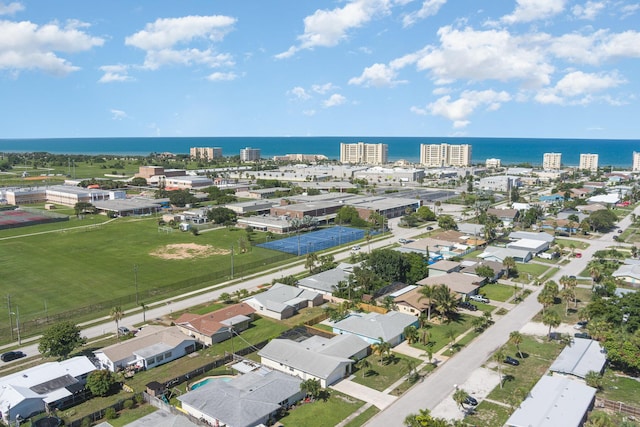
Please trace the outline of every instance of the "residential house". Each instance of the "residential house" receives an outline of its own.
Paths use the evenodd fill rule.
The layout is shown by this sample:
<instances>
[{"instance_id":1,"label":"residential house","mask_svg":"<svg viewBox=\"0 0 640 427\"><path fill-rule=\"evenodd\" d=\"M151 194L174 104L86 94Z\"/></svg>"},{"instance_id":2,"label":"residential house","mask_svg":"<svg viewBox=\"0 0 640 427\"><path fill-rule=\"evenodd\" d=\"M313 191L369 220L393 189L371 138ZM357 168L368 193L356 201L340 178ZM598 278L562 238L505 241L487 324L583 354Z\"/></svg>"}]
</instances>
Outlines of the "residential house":
<instances>
[{"instance_id":1,"label":"residential house","mask_svg":"<svg viewBox=\"0 0 640 427\"><path fill-rule=\"evenodd\" d=\"M509 234L509 240L516 241L522 239L540 240L552 244L556 238L551 234L543 232L534 232L518 231L514 231Z\"/></svg>"},{"instance_id":2,"label":"residential house","mask_svg":"<svg viewBox=\"0 0 640 427\"><path fill-rule=\"evenodd\" d=\"M238 303L204 315L198 315L190 313L186 313L180 316L174 323L183 333L193 337L200 343L207 346L229 339L233 333L238 333L247 329L253 319L255 309L246 303Z\"/></svg>"},{"instance_id":3,"label":"residential house","mask_svg":"<svg viewBox=\"0 0 640 427\"><path fill-rule=\"evenodd\" d=\"M582 426L587 416L588 411L592 408L595 396L596 390L580 382L565 377L544 375L536 384L517 410L510 416L505 425L509 427L553 426L572 427Z\"/></svg>"},{"instance_id":4,"label":"residential house","mask_svg":"<svg viewBox=\"0 0 640 427\"><path fill-rule=\"evenodd\" d=\"M94 354L99 361L102 369L107 369L113 372L125 369L143 370L152 368L177 359L196 350L196 339L182 333L178 327L146 326L133 338L125 340L113 345L94 351Z\"/></svg>"},{"instance_id":5,"label":"residential house","mask_svg":"<svg viewBox=\"0 0 640 427\"><path fill-rule=\"evenodd\" d=\"M394 302L396 306L396 311L403 313L409 314L414 316L418 316L422 313L427 311L431 303L430 298L425 298L421 292L422 286L417 286L411 290L394 298Z\"/></svg>"},{"instance_id":6,"label":"residential house","mask_svg":"<svg viewBox=\"0 0 640 427\"><path fill-rule=\"evenodd\" d=\"M299 388L302 382L299 378L276 371L267 370L263 368L234 378L227 382L211 382L179 396L178 398L184 411L197 419L203 420L208 424L212 426L252 427L260 425L267 425L281 409L289 406L304 398L304 392Z\"/></svg>"},{"instance_id":7,"label":"residential house","mask_svg":"<svg viewBox=\"0 0 640 427\"><path fill-rule=\"evenodd\" d=\"M78 356L58 362L47 362L0 378L0 413L2 420L7 424L26 419L33 415L43 412L48 408L56 408L65 409L75 402L76 395L84 389L88 375L98 368L85 356Z\"/></svg>"},{"instance_id":8,"label":"residential house","mask_svg":"<svg viewBox=\"0 0 640 427\"><path fill-rule=\"evenodd\" d=\"M497 262L488 260L464 260L461 264L462 269L459 271L463 274L466 274L472 276L479 276L476 271L478 267L485 266L489 267L493 272L495 274L487 279L491 282L496 282L505 272L505 268L502 263Z\"/></svg>"},{"instance_id":9,"label":"residential house","mask_svg":"<svg viewBox=\"0 0 640 427\"><path fill-rule=\"evenodd\" d=\"M353 268L358 264L343 263L338 264L336 268L324 271L320 273L299 280L297 287L303 289L319 293L325 295L332 295L335 289L339 284L341 282L347 282L349 277L353 272Z\"/></svg>"},{"instance_id":10,"label":"residential house","mask_svg":"<svg viewBox=\"0 0 640 427\"><path fill-rule=\"evenodd\" d=\"M356 361L367 356L369 344L358 336L352 335L338 335L329 339L317 335L300 342L284 339L273 339L262 349L258 353L264 366L296 376L303 380L314 379L318 380L323 388L331 385L350 374L352 365Z\"/></svg>"},{"instance_id":11,"label":"residential house","mask_svg":"<svg viewBox=\"0 0 640 427\"><path fill-rule=\"evenodd\" d=\"M245 300L244 302L254 308L259 315L274 318L278 320L286 319L296 314L299 310L308 306L312 307L321 305L324 302L322 294L304 289L277 283L268 290Z\"/></svg>"},{"instance_id":12,"label":"residential house","mask_svg":"<svg viewBox=\"0 0 640 427\"><path fill-rule=\"evenodd\" d=\"M489 215L493 215L497 217L503 224L505 228L511 227L514 222L518 219L519 215L519 211L515 209L504 209L488 208L486 212L488 216Z\"/></svg>"},{"instance_id":13,"label":"residential house","mask_svg":"<svg viewBox=\"0 0 640 427\"><path fill-rule=\"evenodd\" d=\"M436 277L446 275L451 273L460 271L461 267L460 263L452 261L446 260L440 260L429 266L429 277Z\"/></svg>"},{"instance_id":14,"label":"residential house","mask_svg":"<svg viewBox=\"0 0 640 427\"><path fill-rule=\"evenodd\" d=\"M433 277L428 277L416 282L417 285L426 286L435 286L444 284L453 292L457 294L461 294L464 298L478 293L478 289L485 283L486 279L475 275L466 274L459 272L454 272L446 275Z\"/></svg>"},{"instance_id":15,"label":"residential house","mask_svg":"<svg viewBox=\"0 0 640 427\"><path fill-rule=\"evenodd\" d=\"M517 262L526 263L532 259L532 254L530 251L526 250L511 248L503 248L494 246L490 246L485 248L484 252L477 256L481 259L503 263L505 258L509 257L513 258Z\"/></svg>"},{"instance_id":16,"label":"residential house","mask_svg":"<svg viewBox=\"0 0 640 427\"><path fill-rule=\"evenodd\" d=\"M584 379L590 371L602 373L607 359L605 350L598 341L580 338L574 338L572 344L565 347L560 354L555 360L549 369L552 372L575 376Z\"/></svg>"},{"instance_id":17,"label":"residential house","mask_svg":"<svg viewBox=\"0 0 640 427\"><path fill-rule=\"evenodd\" d=\"M404 329L408 326L414 326L418 327L418 319L414 316L407 314L394 311L391 311L383 315L378 313L358 314L353 314L346 318L334 324L333 328L333 332L337 334L350 334L355 335L363 339L370 344L378 343L380 338L392 346L395 346L404 340Z\"/></svg>"},{"instance_id":18,"label":"residential house","mask_svg":"<svg viewBox=\"0 0 640 427\"><path fill-rule=\"evenodd\" d=\"M640 284L640 265L634 264L626 264L620 266L612 275L614 278L618 278L623 280L628 283L637 286Z\"/></svg>"},{"instance_id":19,"label":"residential house","mask_svg":"<svg viewBox=\"0 0 640 427\"><path fill-rule=\"evenodd\" d=\"M507 248L528 251L535 255L536 254L545 251L549 249L549 242L541 240L525 239L519 239L519 240L511 242L506 245Z\"/></svg>"}]
</instances>

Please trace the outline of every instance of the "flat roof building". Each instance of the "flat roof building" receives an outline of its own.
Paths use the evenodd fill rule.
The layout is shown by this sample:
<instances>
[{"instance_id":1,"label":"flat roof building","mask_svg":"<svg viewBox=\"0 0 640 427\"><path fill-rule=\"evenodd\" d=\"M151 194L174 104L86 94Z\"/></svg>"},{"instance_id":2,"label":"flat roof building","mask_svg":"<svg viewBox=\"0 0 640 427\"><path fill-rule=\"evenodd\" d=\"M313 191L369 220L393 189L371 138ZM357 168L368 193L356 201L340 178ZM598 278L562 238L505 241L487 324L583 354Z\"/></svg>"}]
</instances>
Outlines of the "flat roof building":
<instances>
[{"instance_id":1,"label":"flat roof building","mask_svg":"<svg viewBox=\"0 0 640 427\"><path fill-rule=\"evenodd\" d=\"M557 170L561 168L561 161L562 153L544 153L543 158L543 170Z\"/></svg>"},{"instance_id":2,"label":"flat roof building","mask_svg":"<svg viewBox=\"0 0 640 427\"><path fill-rule=\"evenodd\" d=\"M255 149L250 147L246 147L246 148L240 150L240 160L243 162L250 162L259 161L261 157L261 150L259 149Z\"/></svg>"},{"instance_id":3,"label":"flat roof building","mask_svg":"<svg viewBox=\"0 0 640 427\"><path fill-rule=\"evenodd\" d=\"M446 166L461 167L471 166L472 146L468 144L453 145L451 144L441 143L443 144L420 144L420 163L427 167L444 167Z\"/></svg>"},{"instance_id":4,"label":"flat roof building","mask_svg":"<svg viewBox=\"0 0 640 427\"><path fill-rule=\"evenodd\" d=\"M374 144L360 142L356 143L340 143L340 163L367 164L371 164L378 165L387 163L388 159L388 145L380 143Z\"/></svg>"},{"instance_id":5,"label":"flat roof building","mask_svg":"<svg viewBox=\"0 0 640 427\"><path fill-rule=\"evenodd\" d=\"M580 154L580 162L579 169L584 170L588 170L594 172L596 172L598 168L598 164L599 154Z\"/></svg>"},{"instance_id":6,"label":"flat roof building","mask_svg":"<svg viewBox=\"0 0 640 427\"><path fill-rule=\"evenodd\" d=\"M202 160L206 161L211 160L215 158L219 158L223 157L222 148L218 147L190 147L190 158L196 160Z\"/></svg>"}]
</instances>

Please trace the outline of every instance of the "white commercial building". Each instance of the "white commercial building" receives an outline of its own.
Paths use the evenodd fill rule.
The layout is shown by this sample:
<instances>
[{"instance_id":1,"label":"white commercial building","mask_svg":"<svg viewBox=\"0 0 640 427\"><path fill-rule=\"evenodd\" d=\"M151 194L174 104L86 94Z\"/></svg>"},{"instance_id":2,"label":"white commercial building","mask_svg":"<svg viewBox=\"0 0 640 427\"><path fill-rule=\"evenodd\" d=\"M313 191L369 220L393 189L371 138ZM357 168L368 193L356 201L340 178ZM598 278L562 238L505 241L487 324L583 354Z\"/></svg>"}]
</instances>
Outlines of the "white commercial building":
<instances>
[{"instance_id":1,"label":"white commercial building","mask_svg":"<svg viewBox=\"0 0 640 427\"><path fill-rule=\"evenodd\" d=\"M488 168L500 168L501 166L501 159L495 158L488 158L490 159L486 159L486 161L485 166Z\"/></svg>"},{"instance_id":2,"label":"white commercial building","mask_svg":"<svg viewBox=\"0 0 640 427\"><path fill-rule=\"evenodd\" d=\"M561 168L561 161L562 153L544 153L543 158L543 170L557 170Z\"/></svg>"},{"instance_id":3,"label":"white commercial building","mask_svg":"<svg viewBox=\"0 0 640 427\"><path fill-rule=\"evenodd\" d=\"M367 164L385 164L388 160L388 145L380 143L376 144L372 144L361 142L356 143L340 143L340 163Z\"/></svg>"},{"instance_id":4,"label":"white commercial building","mask_svg":"<svg viewBox=\"0 0 640 427\"><path fill-rule=\"evenodd\" d=\"M218 147L190 147L190 158L193 159L209 160L222 157L222 148Z\"/></svg>"},{"instance_id":5,"label":"white commercial building","mask_svg":"<svg viewBox=\"0 0 640 427\"><path fill-rule=\"evenodd\" d=\"M598 168L598 164L599 154L580 154L580 162L579 169L583 170L587 170L595 172Z\"/></svg>"},{"instance_id":6,"label":"white commercial building","mask_svg":"<svg viewBox=\"0 0 640 427\"><path fill-rule=\"evenodd\" d=\"M444 143L442 144L420 144L420 163L427 167L441 167L445 166L462 167L471 166L472 146L468 144L453 145Z\"/></svg>"},{"instance_id":7,"label":"white commercial building","mask_svg":"<svg viewBox=\"0 0 640 427\"><path fill-rule=\"evenodd\" d=\"M481 178L478 185L480 189L485 190L497 191L502 192L509 192L514 187L519 187L521 183L520 177L501 175L496 176L492 176Z\"/></svg>"},{"instance_id":8,"label":"white commercial building","mask_svg":"<svg viewBox=\"0 0 640 427\"><path fill-rule=\"evenodd\" d=\"M639 172L640 170L640 152L635 152L634 150L633 154L632 167L632 171L637 172Z\"/></svg>"}]
</instances>

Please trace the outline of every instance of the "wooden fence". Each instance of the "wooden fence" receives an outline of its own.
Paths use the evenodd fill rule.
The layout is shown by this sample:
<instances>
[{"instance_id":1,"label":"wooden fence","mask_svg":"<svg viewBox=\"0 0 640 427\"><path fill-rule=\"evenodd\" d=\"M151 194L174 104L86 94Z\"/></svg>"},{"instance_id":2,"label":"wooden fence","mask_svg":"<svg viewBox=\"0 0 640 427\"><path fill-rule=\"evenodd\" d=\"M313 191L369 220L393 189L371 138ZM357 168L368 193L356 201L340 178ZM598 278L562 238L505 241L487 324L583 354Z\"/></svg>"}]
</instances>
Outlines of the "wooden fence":
<instances>
[{"instance_id":1,"label":"wooden fence","mask_svg":"<svg viewBox=\"0 0 640 427\"><path fill-rule=\"evenodd\" d=\"M602 408L611 410L629 415L636 417L640 417L640 408L634 407L620 402L608 400L607 399L597 398L595 405L596 408Z\"/></svg>"}]
</instances>

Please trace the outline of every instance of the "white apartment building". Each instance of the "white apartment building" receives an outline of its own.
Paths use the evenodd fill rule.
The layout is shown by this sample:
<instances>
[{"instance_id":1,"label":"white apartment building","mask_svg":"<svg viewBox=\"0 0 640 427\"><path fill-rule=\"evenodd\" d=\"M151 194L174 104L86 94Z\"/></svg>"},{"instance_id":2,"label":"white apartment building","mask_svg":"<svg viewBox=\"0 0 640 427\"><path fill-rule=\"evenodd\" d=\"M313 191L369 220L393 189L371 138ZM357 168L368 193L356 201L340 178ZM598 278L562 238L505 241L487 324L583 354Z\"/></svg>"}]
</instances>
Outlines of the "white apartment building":
<instances>
[{"instance_id":1,"label":"white apartment building","mask_svg":"<svg viewBox=\"0 0 640 427\"><path fill-rule=\"evenodd\" d=\"M500 168L501 166L501 159L493 158L488 158L490 159L486 159L485 167L488 168Z\"/></svg>"},{"instance_id":2,"label":"white apartment building","mask_svg":"<svg viewBox=\"0 0 640 427\"><path fill-rule=\"evenodd\" d=\"M388 163L388 145L383 143L373 144L360 142L356 143L340 143L340 162L344 164L348 163L355 164L371 164L376 165Z\"/></svg>"},{"instance_id":3,"label":"white apartment building","mask_svg":"<svg viewBox=\"0 0 640 427\"><path fill-rule=\"evenodd\" d=\"M640 152L635 152L634 150L633 154L632 169L632 171L637 172L639 172L640 170Z\"/></svg>"},{"instance_id":4,"label":"white apartment building","mask_svg":"<svg viewBox=\"0 0 640 427\"><path fill-rule=\"evenodd\" d=\"M557 170L561 168L561 161L562 153L544 153L543 158L543 170Z\"/></svg>"},{"instance_id":5,"label":"white apartment building","mask_svg":"<svg viewBox=\"0 0 640 427\"><path fill-rule=\"evenodd\" d=\"M596 172L598 168L598 164L599 154L580 154L580 159L579 170L587 170L591 171Z\"/></svg>"},{"instance_id":6,"label":"white apartment building","mask_svg":"<svg viewBox=\"0 0 640 427\"><path fill-rule=\"evenodd\" d=\"M197 159L210 160L216 158L222 158L222 148L218 147L190 147L190 159Z\"/></svg>"},{"instance_id":7,"label":"white apartment building","mask_svg":"<svg viewBox=\"0 0 640 427\"><path fill-rule=\"evenodd\" d=\"M240 150L240 160L243 162L248 162L259 161L261 157L261 150L259 149L255 149L250 147L246 147L246 148Z\"/></svg>"},{"instance_id":8,"label":"white apartment building","mask_svg":"<svg viewBox=\"0 0 640 427\"><path fill-rule=\"evenodd\" d=\"M420 144L420 163L427 167L442 167L446 166L459 167L465 167L471 165L472 146L468 144L453 145L444 143L442 144Z\"/></svg>"}]
</instances>

